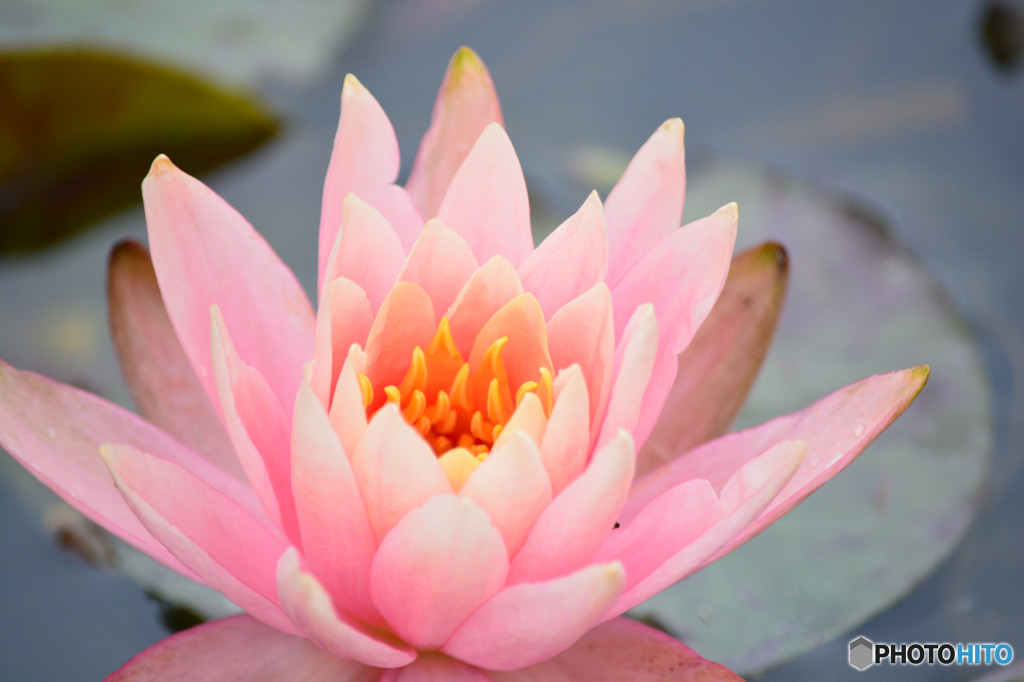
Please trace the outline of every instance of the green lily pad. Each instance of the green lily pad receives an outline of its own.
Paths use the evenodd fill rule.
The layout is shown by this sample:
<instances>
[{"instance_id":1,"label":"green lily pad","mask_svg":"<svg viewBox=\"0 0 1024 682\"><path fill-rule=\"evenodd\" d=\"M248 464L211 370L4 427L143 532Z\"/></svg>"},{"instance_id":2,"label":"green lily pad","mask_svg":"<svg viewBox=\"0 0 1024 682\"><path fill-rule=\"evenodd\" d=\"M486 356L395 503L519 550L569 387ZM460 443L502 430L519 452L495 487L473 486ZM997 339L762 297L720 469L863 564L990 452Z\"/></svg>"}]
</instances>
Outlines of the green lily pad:
<instances>
[{"instance_id":1,"label":"green lily pad","mask_svg":"<svg viewBox=\"0 0 1024 682\"><path fill-rule=\"evenodd\" d=\"M792 657L856 627L903 597L947 556L969 526L987 470L993 437L988 383L976 342L962 319L927 272L892 237L881 218L849 199L739 162L715 162L697 166L689 176L686 211L690 220L735 199L740 205L740 247L770 239L784 243L791 257L791 277L787 304L766 363L736 427L750 426L802 407L863 376L922 363L932 365L931 379L912 407L851 466L776 524L738 550L638 607L633 615L654 620L702 654L742 673L755 672Z\"/></svg>"},{"instance_id":2,"label":"green lily pad","mask_svg":"<svg viewBox=\"0 0 1024 682\"><path fill-rule=\"evenodd\" d=\"M322 75L343 48L357 36L372 14L372 0L218 0L206 2L169 2L165 0L5 0L0 5L0 45L18 47L62 44L89 45L138 54L227 82L258 86L270 80L305 84Z\"/></svg>"},{"instance_id":3,"label":"green lily pad","mask_svg":"<svg viewBox=\"0 0 1024 682\"><path fill-rule=\"evenodd\" d=\"M278 122L255 102L176 71L116 55L84 50L50 50L0 53L0 209L0 253L35 249L52 243L117 210L140 201L140 169L146 169L155 156L164 152L193 174L200 174L259 147L276 133Z\"/></svg>"}]
</instances>

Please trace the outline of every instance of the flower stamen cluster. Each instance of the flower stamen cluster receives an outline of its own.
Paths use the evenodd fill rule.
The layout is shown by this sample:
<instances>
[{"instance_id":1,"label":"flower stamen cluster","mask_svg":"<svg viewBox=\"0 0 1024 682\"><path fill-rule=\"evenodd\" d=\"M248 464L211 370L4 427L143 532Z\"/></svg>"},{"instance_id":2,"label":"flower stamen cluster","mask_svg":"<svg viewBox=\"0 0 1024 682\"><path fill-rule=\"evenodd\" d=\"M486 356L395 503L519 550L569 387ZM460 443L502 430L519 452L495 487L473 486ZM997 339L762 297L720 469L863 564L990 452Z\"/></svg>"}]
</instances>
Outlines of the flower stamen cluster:
<instances>
[{"instance_id":1,"label":"flower stamen cluster","mask_svg":"<svg viewBox=\"0 0 1024 682\"><path fill-rule=\"evenodd\" d=\"M553 377L548 367L539 366L536 379L523 380L514 392L501 354L510 339L504 335L491 343L475 371L464 359L454 342L447 317L442 317L435 335L424 351L419 345L413 349L409 367L402 381L396 385L387 385L379 392L375 392L372 381L364 374L357 375L368 420L386 403L397 405L405 420L419 432L440 457L454 449L461 449L481 463L486 458L516 409L530 392L539 398L546 416L550 416L552 407Z\"/></svg>"}]
</instances>

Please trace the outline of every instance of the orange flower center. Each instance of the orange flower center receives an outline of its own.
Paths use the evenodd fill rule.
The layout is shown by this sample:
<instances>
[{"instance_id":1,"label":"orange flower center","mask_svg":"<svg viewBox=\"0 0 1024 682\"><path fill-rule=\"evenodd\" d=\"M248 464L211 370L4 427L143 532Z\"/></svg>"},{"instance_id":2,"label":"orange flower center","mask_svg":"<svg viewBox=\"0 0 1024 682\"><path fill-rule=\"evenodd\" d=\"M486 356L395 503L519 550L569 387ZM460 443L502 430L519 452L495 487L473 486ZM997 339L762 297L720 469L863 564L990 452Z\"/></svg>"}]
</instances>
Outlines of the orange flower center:
<instances>
[{"instance_id":1,"label":"orange flower center","mask_svg":"<svg viewBox=\"0 0 1024 682\"><path fill-rule=\"evenodd\" d=\"M516 408L527 393L536 393L546 412L550 416L552 398L552 374L546 367L539 367L537 380L524 380L513 390L502 357L502 351L509 337L498 338L489 346L475 371L465 361L454 344L447 319L443 317L433 338L425 350L418 346L413 349L410 366L400 384L384 386L386 402L398 405L406 421L417 429L439 456L455 448L462 448L481 462L486 457ZM358 374L363 401L370 418L380 407L373 408L374 389L368 376Z\"/></svg>"}]
</instances>

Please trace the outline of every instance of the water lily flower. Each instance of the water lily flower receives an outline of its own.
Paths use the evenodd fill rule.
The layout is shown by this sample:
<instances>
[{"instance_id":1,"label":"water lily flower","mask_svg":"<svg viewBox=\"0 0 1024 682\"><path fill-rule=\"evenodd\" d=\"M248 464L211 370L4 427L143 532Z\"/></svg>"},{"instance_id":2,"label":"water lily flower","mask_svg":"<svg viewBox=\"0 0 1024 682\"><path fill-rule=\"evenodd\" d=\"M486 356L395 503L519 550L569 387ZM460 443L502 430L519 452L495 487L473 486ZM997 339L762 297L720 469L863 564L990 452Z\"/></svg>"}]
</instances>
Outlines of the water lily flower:
<instances>
[{"instance_id":1,"label":"water lily flower","mask_svg":"<svg viewBox=\"0 0 1024 682\"><path fill-rule=\"evenodd\" d=\"M452 59L407 184L395 185L400 163L396 138L382 107L354 77L347 77L323 196L316 311L293 275L243 217L205 186L160 156L142 186L152 258L138 245L121 245L111 257L109 294L115 345L142 418L82 391L0 363L0 444L76 509L163 564L220 591L246 612L177 634L143 652L110 680L192 679L385 680L740 679L659 632L619 616L624 612L751 538L851 462L912 401L928 376L925 366L876 376L841 389L806 409L745 431L722 436L752 380L781 304L786 268L781 248L770 244L738 258L727 281L737 224L735 204L680 228L685 182L682 122L671 119L654 131L603 203L595 194L535 248L523 172L506 132L489 74L474 53L463 47Z\"/></svg>"}]
</instances>

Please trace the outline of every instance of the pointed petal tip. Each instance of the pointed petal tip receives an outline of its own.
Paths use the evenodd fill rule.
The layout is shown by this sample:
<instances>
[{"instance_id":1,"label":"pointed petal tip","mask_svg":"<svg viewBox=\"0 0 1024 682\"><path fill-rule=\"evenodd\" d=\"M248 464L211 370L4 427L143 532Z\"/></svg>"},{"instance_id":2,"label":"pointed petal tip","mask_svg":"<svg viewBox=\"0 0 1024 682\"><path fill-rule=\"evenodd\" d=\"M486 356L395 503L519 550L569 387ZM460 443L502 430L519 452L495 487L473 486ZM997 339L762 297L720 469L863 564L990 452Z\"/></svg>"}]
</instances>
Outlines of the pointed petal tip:
<instances>
[{"instance_id":1,"label":"pointed petal tip","mask_svg":"<svg viewBox=\"0 0 1024 682\"><path fill-rule=\"evenodd\" d=\"M344 79L342 93L343 100L348 95L350 95L360 89L365 89L365 88L356 76L351 73L347 73Z\"/></svg>"},{"instance_id":2,"label":"pointed petal tip","mask_svg":"<svg viewBox=\"0 0 1024 682\"><path fill-rule=\"evenodd\" d=\"M160 154L153 161L149 172L146 177L146 181L152 178L158 178L164 175L176 172L179 170L165 154Z\"/></svg>"},{"instance_id":3,"label":"pointed petal tip","mask_svg":"<svg viewBox=\"0 0 1024 682\"><path fill-rule=\"evenodd\" d=\"M462 46L456 50L451 59L449 67L449 71L452 76L452 80L457 80L458 76L469 73L487 73L486 67L477 53L471 48L467 46Z\"/></svg>"},{"instance_id":4,"label":"pointed petal tip","mask_svg":"<svg viewBox=\"0 0 1024 682\"><path fill-rule=\"evenodd\" d=\"M787 249L781 244L777 242L769 241L757 248L758 255L767 264L773 262L776 264L777 268L780 273L787 273L789 269L789 257Z\"/></svg>"},{"instance_id":5,"label":"pointed petal tip","mask_svg":"<svg viewBox=\"0 0 1024 682\"><path fill-rule=\"evenodd\" d=\"M684 138L685 134L685 125L680 117L673 117L664 122L661 127L668 133L677 134L680 138Z\"/></svg>"},{"instance_id":6,"label":"pointed petal tip","mask_svg":"<svg viewBox=\"0 0 1024 682\"><path fill-rule=\"evenodd\" d=\"M927 382L930 376L930 366L926 364L921 364L904 371L911 382L917 384L916 390L914 394L916 396Z\"/></svg>"}]
</instances>

